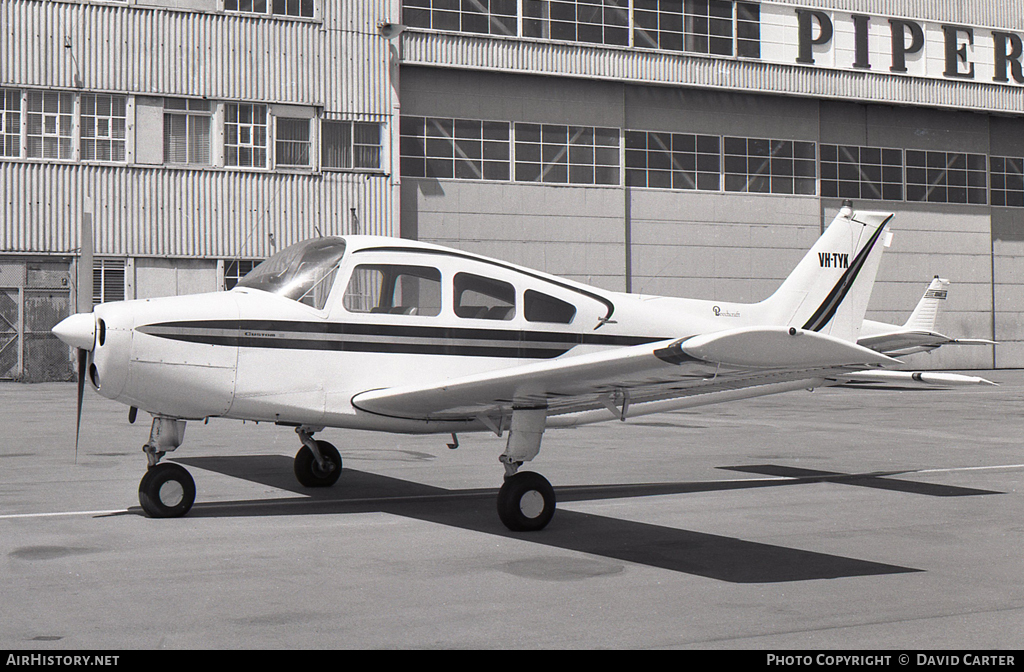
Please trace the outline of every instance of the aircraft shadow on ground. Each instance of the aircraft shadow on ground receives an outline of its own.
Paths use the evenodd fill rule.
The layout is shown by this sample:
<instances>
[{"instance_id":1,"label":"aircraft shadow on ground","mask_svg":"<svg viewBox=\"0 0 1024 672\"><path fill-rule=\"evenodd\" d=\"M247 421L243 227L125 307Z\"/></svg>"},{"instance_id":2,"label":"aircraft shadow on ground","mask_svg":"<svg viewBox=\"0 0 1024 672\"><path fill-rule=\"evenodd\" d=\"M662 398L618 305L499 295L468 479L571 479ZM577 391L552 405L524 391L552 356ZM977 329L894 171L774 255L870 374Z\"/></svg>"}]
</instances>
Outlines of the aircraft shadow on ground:
<instances>
[{"instance_id":1,"label":"aircraft shadow on ground","mask_svg":"<svg viewBox=\"0 0 1024 672\"><path fill-rule=\"evenodd\" d=\"M644 523L561 509L546 529L532 533L511 533L499 522L495 509L496 489L450 490L347 468L338 484L328 489L310 489L299 486L292 472L292 459L282 456L213 457L178 458L182 464L297 493L298 497L195 504L189 515L195 517L306 515L380 512L511 538L734 583L768 583L916 572L921 570ZM570 502L767 487L831 481L943 496L991 494L987 491L937 486L885 478L881 475L851 475L793 469L766 464L725 469L765 474L773 478L705 482L556 487L559 502Z\"/></svg>"}]
</instances>

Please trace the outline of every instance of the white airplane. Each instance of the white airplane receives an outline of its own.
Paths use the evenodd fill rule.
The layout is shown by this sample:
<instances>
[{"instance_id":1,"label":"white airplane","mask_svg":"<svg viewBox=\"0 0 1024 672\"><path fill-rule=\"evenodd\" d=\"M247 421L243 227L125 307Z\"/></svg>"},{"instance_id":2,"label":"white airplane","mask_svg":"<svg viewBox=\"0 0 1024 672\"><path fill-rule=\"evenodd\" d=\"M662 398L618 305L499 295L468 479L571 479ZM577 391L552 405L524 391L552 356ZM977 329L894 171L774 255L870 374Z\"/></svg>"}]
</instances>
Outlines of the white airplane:
<instances>
[{"instance_id":1,"label":"white airplane","mask_svg":"<svg viewBox=\"0 0 1024 672\"><path fill-rule=\"evenodd\" d=\"M863 321L859 344L895 356L931 351L943 345L996 345L995 341L984 339L955 339L934 331L941 304L947 299L950 281L936 275L906 322L901 326L869 320Z\"/></svg>"},{"instance_id":2,"label":"white airplane","mask_svg":"<svg viewBox=\"0 0 1024 672\"><path fill-rule=\"evenodd\" d=\"M183 466L159 460L182 443L186 421L216 417L269 422L294 427L302 445L293 463L296 476L305 487L331 486L338 480L343 462L336 447L312 436L327 427L406 433L450 433L457 447L457 432L486 431L509 436L500 459L507 473L498 495L498 517L512 530L541 530L555 510L555 492L544 476L518 469L538 455L545 430L842 383L856 372L897 365L899 361L858 341L892 213L859 211L847 204L772 297L751 305L611 292L478 255L409 240L369 236L322 237L295 244L268 258L229 292L105 303L61 321L52 332L79 352L78 425L86 378L100 394L130 406L130 421L139 408L154 416L145 448L149 467L138 488L141 507L153 518L187 514L195 499L195 483ZM911 372L891 372L910 382ZM955 383L980 382L967 376Z\"/></svg>"}]
</instances>

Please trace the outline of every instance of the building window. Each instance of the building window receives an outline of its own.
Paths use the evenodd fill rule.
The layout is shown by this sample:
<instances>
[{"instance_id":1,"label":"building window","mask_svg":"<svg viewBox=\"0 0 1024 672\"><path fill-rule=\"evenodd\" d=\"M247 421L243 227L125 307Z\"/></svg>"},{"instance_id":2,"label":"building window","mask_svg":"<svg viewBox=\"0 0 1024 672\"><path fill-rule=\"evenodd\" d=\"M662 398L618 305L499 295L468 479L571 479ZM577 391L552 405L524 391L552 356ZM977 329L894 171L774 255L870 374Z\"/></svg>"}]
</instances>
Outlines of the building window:
<instances>
[{"instance_id":1,"label":"building window","mask_svg":"<svg viewBox=\"0 0 1024 672\"><path fill-rule=\"evenodd\" d=\"M83 94L80 100L81 110L80 114L81 134L80 147L81 159L86 161L93 160L97 161L122 162L126 160L126 98L122 96L98 94Z\"/></svg>"},{"instance_id":2,"label":"building window","mask_svg":"<svg viewBox=\"0 0 1024 672\"><path fill-rule=\"evenodd\" d=\"M686 190L705 190L716 191L720 189L720 138L715 136L646 131L625 131L626 184L630 186Z\"/></svg>"},{"instance_id":3,"label":"building window","mask_svg":"<svg viewBox=\"0 0 1024 672\"><path fill-rule=\"evenodd\" d=\"M115 301L125 300L125 261L121 259L107 259L95 258L93 268L93 304Z\"/></svg>"},{"instance_id":4,"label":"building window","mask_svg":"<svg viewBox=\"0 0 1024 672\"><path fill-rule=\"evenodd\" d=\"M275 141L276 149L276 165L281 166L310 166L310 120L306 118L300 118L278 117L276 121L276 137Z\"/></svg>"},{"instance_id":5,"label":"building window","mask_svg":"<svg viewBox=\"0 0 1024 672\"><path fill-rule=\"evenodd\" d=\"M748 2L735 2L736 12L736 36L737 56L751 58L760 58L760 4Z\"/></svg>"},{"instance_id":6,"label":"building window","mask_svg":"<svg viewBox=\"0 0 1024 672\"><path fill-rule=\"evenodd\" d=\"M210 140L211 116L209 101L166 98L164 102L164 162L168 164L203 165L210 165Z\"/></svg>"},{"instance_id":7,"label":"building window","mask_svg":"<svg viewBox=\"0 0 1024 672\"><path fill-rule=\"evenodd\" d=\"M403 21L407 26L440 30L484 34L517 36L517 0L405 0L403 4Z\"/></svg>"},{"instance_id":8,"label":"building window","mask_svg":"<svg viewBox=\"0 0 1024 672\"><path fill-rule=\"evenodd\" d=\"M235 259L224 261L224 289L229 290L236 286L241 279L261 263L262 260L248 260Z\"/></svg>"},{"instance_id":9,"label":"building window","mask_svg":"<svg viewBox=\"0 0 1024 672\"><path fill-rule=\"evenodd\" d=\"M826 197L884 200L903 200L903 152L899 149L831 145L821 144L820 149L821 196Z\"/></svg>"},{"instance_id":10,"label":"building window","mask_svg":"<svg viewBox=\"0 0 1024 672\"><path fill-rule=\"evenodd\" d=\"M224 140L225 146L224 151L225 165L240 167L267 167L267 109L265 105L249 104L226 104L225 109Z\"/></svg>"},{"instance_id":11,"label":"building window","mask_svg":"<svg viewBox=\"0 0 1024 672\"><path fill-rule=\"evenodd\" d=\"M629 46L629 0L523 0L523 36L530 37L620 46Z\"/></svg>"},{"instance_id":12,"label":"building window","mask_svg":"<svg viewBox=\"0 0 1024 672\"><path fill-rule=\"evenodd\" d=\"M234 11L297 17L314 18L314 0L224 0L224 9L228 11Z\"/></svg>"},{"instance_id":13,"label":"building window","mask_svg":"<svg viewBox=\"0 0 1024 672\"><path fill-rule=\"evenodd\" d=\"M381 166L381 124L374 122L323 121L321 125L321 166L326 169L356 169L379 170Z\"/></svg>"},{"instance_id":14,"label":"building window","mask_svg":"<svg viewBox=\"0 0 1024 672\"><path fill-rule=\"evenodd\" d=\"M985 155L935 151L905 150L905 158L906 200L927 202L987 204L986 164Z\"/></svg>"},{"instance_id":15,"label":"building window","mask_svg":"<svg viewBox=\"0 0 1024 672\"><path fill-rule=\"evenodd\" d=\"M26 153L29 158L38 158L68 160L73 159L73 94L50 91L28 91L27 108Z\"/></svg>"},{"instance_id":16,"label":"building window","mask_svg":"<svg viewBox=\"0 0 1024 672\"><path fill-rule=\"evenodd\" d=\"M431 177L479 180L510 180L510 159L509 122L420 117L402 117L400 125L402 174L411 177Z\"/></svg>"},{"instance_id":17,"label":"building window","mask_svg":"<svg viewBox=\"0 0 1024 672\"><path fill-rule=\"evenodd\" d=\"M1024 157L998 157L992 156L990 160L991 182L991 205L996 206L1024 207Z\"/></svg>"},{"instance_id":18,"label":"building window","mask_svg":"<svg viewBox=\"0 0 1024 672\"><path fill-rule=\"evenodd\" d=\"M21 128L21 91L16 89L0 89L0 156L8 158L19 158L21 154L21 144L20 140Z\"/></svg>"},{"instance_id":19,"label":"building window","mask_svg":"<svg viewBox=\"0 0 1024 672\"><path fill-rule=\"evenodd\" d=\"M619 184L619 129L611 128L515 123L515 180L525 182L585 184Z\"/></svg>"},{"instance_id":20,"label":"building window","mask_svg":"<svg viewBox=\"0 0 1024 672\"><path fill-rule=\"evenodd\" d=\"M734 35L736 43L735 53L741 57L760 57L760 26L759 5L755 3L718 0L634 0L633 40L636 47L729 56L734 54Z\"/></svg>"},{"instance_id":21,"label":"building window","mask_svg":"<svg viewBox=\"0 0 1024 672\"><path fill-rule=\"evenodd\" d=\"M724 158L725 190L735 192L812 195L816 193L815 143L784 140L724 137Z\"/></svg>"}]
</instances>

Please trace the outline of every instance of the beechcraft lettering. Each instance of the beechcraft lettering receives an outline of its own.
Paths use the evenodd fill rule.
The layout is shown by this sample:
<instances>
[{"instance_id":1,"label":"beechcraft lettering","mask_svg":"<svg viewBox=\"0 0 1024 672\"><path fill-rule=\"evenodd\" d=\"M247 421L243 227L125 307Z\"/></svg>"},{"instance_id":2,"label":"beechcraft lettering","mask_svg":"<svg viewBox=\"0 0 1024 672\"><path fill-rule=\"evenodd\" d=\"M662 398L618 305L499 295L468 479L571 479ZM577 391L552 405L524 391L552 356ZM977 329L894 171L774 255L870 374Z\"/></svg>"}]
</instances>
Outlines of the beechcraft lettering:
<instances>
[{"instance_id":1,"label":"beechcraft lettering","mask_svg":"<svg viewBox=\"0 0 1024 672\"><path fill-rule=\"evenodd\" d=\"M822 268L830 268L847 269L849 266L849 253L825 252L819 252L819 263Z\"/></svg>"},{"instance_id":2,"label":"beechcraft lettering","mask_svg":"<svg viewBox=\"0 0 1024 672\"><path fill-rule=\"evenodd\" d=\"M333 486L342 476L342 455L332 444L312 437L328 428L453 436L449 448L459 448L457 432L489 432L504 438L504 481L497 495L498 516L513 531L545 528L555 511L555 491L544 476L520 468L538 456L544 431L785 392L850 383L861 372L885 373L904 384L930 384L906 371L876 371L899 364L889 351L937 347L952 340L923 328L935 321L935 298L925 297L906 326L864 321L892 213L853 210L848 202L773 295L755 304L736 304L608 291L497 260L431 244L376 236L322 237L295 243L265 260L228 292L104 303L60 322L52 332L78 352L78 428L86 381L101 395L127 405L131 422L140 409L153 416L149 439L143 448L149 467L139 485L139 502L149 517L185 516L196 499L195 481L181 465L160 460L183 443L186 422L214 418L270 422L295 429L300 445L293 467L298 482L309 488ZM986 382L954 374L942 374L942 385ZM936 278L929 289L942 291L949 282Z\"/></svg>"}]
</instances>

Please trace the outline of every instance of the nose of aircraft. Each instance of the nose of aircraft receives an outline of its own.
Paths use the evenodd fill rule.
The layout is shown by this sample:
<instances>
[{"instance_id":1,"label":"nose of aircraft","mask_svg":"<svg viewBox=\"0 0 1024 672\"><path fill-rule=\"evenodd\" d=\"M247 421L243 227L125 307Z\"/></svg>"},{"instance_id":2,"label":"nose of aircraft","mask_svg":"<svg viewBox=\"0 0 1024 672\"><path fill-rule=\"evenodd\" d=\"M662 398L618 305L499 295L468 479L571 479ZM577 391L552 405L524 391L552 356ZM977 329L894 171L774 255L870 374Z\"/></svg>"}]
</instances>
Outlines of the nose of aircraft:
<instances>
[{"instance_id":1,"label":"nose of aircraft","mask_svg":"<svg viewBox=\"0 0 1024 672\"><path fill-rule=\"evenodd\" d=\"M51 329L52 333L64 343L81 350L92 351L94 347L96 335L96 325L95 316L91 313L80 313L69 316Z\"/></svg>"}]
</instances>

